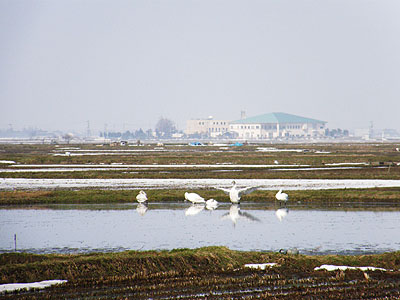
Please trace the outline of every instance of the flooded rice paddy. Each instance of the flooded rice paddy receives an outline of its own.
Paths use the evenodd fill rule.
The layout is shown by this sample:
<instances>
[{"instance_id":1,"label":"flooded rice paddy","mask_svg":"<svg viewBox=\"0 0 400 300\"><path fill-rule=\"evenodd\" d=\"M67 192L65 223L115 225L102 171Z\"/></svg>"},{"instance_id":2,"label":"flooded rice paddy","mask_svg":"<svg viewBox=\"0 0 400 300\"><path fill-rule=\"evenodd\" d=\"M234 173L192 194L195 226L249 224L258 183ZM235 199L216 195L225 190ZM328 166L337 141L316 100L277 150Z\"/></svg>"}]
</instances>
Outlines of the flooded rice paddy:
<instances>
[{"instance_id":1,"label":"flooded rice paddy","mask_svg":"<svg viewBox=\"0 0 400 300\"><path fill-rule=\"evenodd\" d=\"M0 209L0 252L23 251L38 253L66 253L108 251L192 248L215 245L220 245L236 250L278 251L282 249L296 249L303 254L327 254L331 253L350 254L383 253L381 252L400 250L400 209L389 207L372 208L360 206L356 209L337 204L333 207L325 207L313 208L301 206L275 207L267 207L262 204L243 203L239 206L223 203L215 210L209 210L203 205L197 206L186 203L178 202L169 204L151 203L147 205L136 204L94 205L69 205L37 206L33 208Z\"/></svg>"}]
</instances>

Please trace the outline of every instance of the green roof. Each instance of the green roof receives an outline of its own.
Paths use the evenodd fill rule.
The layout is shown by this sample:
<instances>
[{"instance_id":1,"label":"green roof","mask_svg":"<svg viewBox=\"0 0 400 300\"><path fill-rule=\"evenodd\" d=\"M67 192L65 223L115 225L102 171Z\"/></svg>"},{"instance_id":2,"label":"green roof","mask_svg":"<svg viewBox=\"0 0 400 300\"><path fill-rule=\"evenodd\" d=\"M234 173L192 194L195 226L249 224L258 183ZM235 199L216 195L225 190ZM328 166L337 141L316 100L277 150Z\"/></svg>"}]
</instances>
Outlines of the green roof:
<instances>
[{"instance_id":1,"label":"green roof","mask_svg":"<svg viewBox=\"0 0 400 300\"><path fill-rule=\"evenodd\" d=\"M324 121L317 120L315 119L307 118L295 115L279 112L275 112L277 113L270 113L256 116L244 119L242 119L231 122L233 124L238 124L259 123L327 123Z\"/></svg>"}]
</instances>

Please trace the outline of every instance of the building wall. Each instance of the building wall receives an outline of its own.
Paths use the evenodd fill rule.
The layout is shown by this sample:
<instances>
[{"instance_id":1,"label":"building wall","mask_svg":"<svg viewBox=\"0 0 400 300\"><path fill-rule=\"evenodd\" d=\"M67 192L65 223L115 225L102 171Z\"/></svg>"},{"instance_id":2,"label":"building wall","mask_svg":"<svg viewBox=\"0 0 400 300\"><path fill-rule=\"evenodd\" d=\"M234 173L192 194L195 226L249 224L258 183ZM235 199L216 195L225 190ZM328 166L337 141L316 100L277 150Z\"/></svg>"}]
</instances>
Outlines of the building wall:
<instances>
[{"instance_id":1,"label":"building wall","mask_svg":"<svg viewBox=\"0 0 400 300\"><path fill-rule=\"evenodd\" d=\"M270 139L282 137L308 137L324 135L325 133L325 123L269 123L247 124L243 123L241 124L230 124L229 131L238 133L238 138L247 139Z\"/></svg>"},{"instance_id":2,"label":"building wall","mask_svg":"<svg viewBox=\"0 0 400 300\"><path fill-rule=\"evenodd\" d=\"M185 132L187 134L207 134L212 137L215 137L219 135L225 134L229 129L229 121L227 120L202 119L197 119L199 120L188 120Z\"/></svg>"}]
</instances>

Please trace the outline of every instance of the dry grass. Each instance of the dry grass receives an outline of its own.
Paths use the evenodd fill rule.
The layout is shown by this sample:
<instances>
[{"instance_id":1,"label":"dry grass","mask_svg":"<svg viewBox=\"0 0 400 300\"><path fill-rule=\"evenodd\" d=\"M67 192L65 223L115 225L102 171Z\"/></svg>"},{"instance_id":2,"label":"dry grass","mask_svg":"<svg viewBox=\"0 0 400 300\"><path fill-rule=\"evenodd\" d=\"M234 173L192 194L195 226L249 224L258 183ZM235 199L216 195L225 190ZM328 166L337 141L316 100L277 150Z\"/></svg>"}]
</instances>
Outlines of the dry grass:
<instances>
[{"instance_id":1,"label":"dry grass","mask_svg":"<svg viewBox=\"0 0 400 300\"><path fill-rule=\"evenodd\" d=\"M0 282L25 282L57 278L69 280L67 284L50 288L38 293L33 291L20 293L7 294L0 298L9 299L61 298L68 299L106 298L121 299L127 298L138 299L174 299L178 297L192 299L314 299L317 295L319 299L397 299L400 295L400 252L377 255L353 256L322 256L284 255L276 253L245 252L233 251L223 247L208 247L197 249L179 249L172 251L151 251L139 252L133 251L106 254L60 255L0 254ZM330 272L313 270L322 264L329 264L359 266L373 266L396 270L390 272L374 271L364 272L355 270ZM244 263L264 263L275 262L278 266L263 271L244 268Z\"/></svg>"}]
</instances>

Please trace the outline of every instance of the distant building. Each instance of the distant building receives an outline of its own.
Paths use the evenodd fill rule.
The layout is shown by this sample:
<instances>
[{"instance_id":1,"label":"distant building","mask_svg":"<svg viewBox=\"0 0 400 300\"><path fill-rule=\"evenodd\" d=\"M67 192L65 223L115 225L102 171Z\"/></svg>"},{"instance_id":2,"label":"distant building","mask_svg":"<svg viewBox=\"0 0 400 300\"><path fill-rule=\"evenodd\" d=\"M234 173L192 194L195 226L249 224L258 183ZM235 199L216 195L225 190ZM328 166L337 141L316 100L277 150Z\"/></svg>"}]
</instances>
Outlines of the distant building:
<instances>
[{"instance_id":1,"label":"distant building","mask_svg":"<svg viewBox=\"0 0 400 300\"><path fill-rule=\"evenodd\" d=\"M325 133L325 126L326 122L322 121L289 114L279 112L277 113L272 113L255 116L230 122L229 129L230 132L235 132L239 138L246 139L271 139L285 137L312 137L323 136Z\"/></svg>"},{"instance_id":2,"label":"distant building","mask_svg":"<svg viewBox=\"0 0 400 300\"><path fill-rule=\"evenodd\" d=\"M213 117L208 117L210 118L204 119L188 120L185 132L188 135L203 135L212 137L216 137L224 134L229 131L229 122L231 121L225 120L214 120Z\"/></svg>"}]
</instances>

